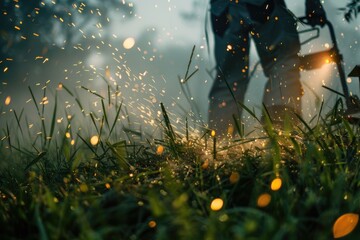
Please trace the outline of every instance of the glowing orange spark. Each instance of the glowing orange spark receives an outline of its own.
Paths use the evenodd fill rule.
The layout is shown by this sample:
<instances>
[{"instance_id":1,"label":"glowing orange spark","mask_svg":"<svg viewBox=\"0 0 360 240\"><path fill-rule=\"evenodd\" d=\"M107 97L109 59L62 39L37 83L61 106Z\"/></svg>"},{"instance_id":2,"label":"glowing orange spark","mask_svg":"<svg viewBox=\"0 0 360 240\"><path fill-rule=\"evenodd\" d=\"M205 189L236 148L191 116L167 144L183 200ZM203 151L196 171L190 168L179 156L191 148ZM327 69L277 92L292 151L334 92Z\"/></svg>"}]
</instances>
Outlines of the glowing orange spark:
<instances>
[{"instance_id":1,"label":"glowing orange spark","mask_svg":"<svg viewBox=\"0 0 360 240\"><path fill-rule=\"evenodd\" d=\"M11 97L9 96L7 96L5 100L5 105L9 105L11 102Z\"/></svg>"},{"instance_id":2,"label":"glowing orange spark","mask_svg":"<svg viewBox=\"0 0 360 240\"><path fill-rule=\"evenodd\" d=\"M134 47L135 43L135 39L131 37L130 37L126 39L125 39L123 43L123 47L126 49L132 49L130 48Z\"/></svg>"},{"instance_id":3,"label":"glowing orange spark","mask_svg":"<svg viewBox=\"0 0 360 240\"><path fill-rule=\"evenodd\" d=\"M260 207L265 207L269 205L271 201L271 195L267 193L263 193L265 194L261 194L258 198L257 201L257 205Z\"/></svg>"},{"instance_id":4,"label":"glowing orange spark","mask_svg":"<svg viewBox=\"0 0 360 240\"><path fill-rule=\"evenodd\" d=\"M281 188L282 184L282 182L281 178L276 178L272 181L271 186L271 190L276 191L277 191Z\"/></svg>"},{"instance_id":5,"label":"glowing orange spark","mask_svg":"<svg viewBox=\"0 0 360 240\"><path fill-rule=\"evenodd\" d=\"M359 215L358 214L350 213L346 213L348 214L344 214L338 218L335 222L333 226L333 234L334 238L340 238L345 236L349 234L354 230L358 223L359 217Z\"/></svg>"},{"instance_id":6,"label":"glowing orange spark","mask_svg":"<svg viewBox=\"0 0 360 240\"><path fill-rule=\"evenodd\" d=\"M223 200L221 198L217 198L212 201L210 206L211 210L215 211L219 211L221 208L222 210L222 208L224 204Z\"/></svg>"}]
</instances>

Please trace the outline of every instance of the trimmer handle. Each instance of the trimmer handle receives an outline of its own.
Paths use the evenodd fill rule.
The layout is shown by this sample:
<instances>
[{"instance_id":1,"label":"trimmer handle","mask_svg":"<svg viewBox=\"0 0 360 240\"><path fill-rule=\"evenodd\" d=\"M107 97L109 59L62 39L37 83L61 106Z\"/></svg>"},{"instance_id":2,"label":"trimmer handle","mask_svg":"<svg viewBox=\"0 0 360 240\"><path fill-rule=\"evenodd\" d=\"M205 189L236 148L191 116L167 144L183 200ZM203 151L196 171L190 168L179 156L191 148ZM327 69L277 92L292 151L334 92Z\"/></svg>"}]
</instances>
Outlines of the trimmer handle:
<instances>
[{"instance_id":1,"label":"trimmer handle","mask_svg":"<svg viewBox=\"0 0 360 240\"><path fill-rule=\"evenodd\" d=\"M342 58L339 50L333 25L330 21L326 19L324 23L324 27L326 25L328 28L333 47L332 49L337 56L341 56L337 59L336 63L337 65L337 69L339 73L340 80L342 87L347 106L349 109L351 106L351 100L349 90L346 81L346 77L343 65L342 64ZM307 17L303 16L305 17L299 17L298 20L300 22L307 25L310 25L308 21L307 22ZM314 28L319 29L313 26L311 26Z\"/></svg>"}]
</instances>

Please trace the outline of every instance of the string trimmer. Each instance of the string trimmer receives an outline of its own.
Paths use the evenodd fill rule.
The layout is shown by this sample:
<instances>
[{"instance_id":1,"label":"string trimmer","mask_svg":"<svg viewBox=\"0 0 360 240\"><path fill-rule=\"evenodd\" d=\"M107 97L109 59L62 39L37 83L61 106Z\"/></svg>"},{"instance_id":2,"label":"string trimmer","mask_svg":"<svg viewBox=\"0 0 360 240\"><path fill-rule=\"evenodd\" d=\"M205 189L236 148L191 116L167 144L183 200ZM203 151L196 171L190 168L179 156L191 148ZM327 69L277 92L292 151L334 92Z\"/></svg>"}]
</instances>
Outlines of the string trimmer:
<instances>
[{"instance_id":1,"label":"string trimmer","mask_svg":"<svg viewBox=\"0 0 360 240\"><path fill-rule=\"evenodd\" d=\"M300 68L304 70L311 70L319 68L324 65L332 62L336 64L339 75L340 81L342 88L343 93L336 91L325 86L323 87L344 97L346 105L346 109L343 115L346 118L352 123L356 124L360 124L360 102L359 98L355 95L350 95L350 94L346 80L346 77L343 65L343 57L338 47L336 39L335 32L333 26L330 21L327 20L325 23L329 31L330 36L332 43L332 47L327 50L313 53L306 55L300 55ZM313 27L299 32L300 34L306 32L315 31L316 35L311 37L305 41L301 43L302 45L307 43L319 37L320 35L320 27ZM305 16L298 19L304 24L309 25Z\"/></svg>"}]
</instances>

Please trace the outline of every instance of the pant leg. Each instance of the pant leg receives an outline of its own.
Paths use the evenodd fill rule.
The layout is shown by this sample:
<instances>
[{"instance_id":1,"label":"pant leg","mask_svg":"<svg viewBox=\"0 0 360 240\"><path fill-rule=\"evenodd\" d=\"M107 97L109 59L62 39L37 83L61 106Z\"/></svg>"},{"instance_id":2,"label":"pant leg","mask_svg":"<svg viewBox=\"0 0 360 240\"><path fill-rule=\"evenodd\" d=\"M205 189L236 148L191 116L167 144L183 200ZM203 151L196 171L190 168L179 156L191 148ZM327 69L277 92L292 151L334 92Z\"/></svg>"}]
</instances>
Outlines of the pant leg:
<instances>
[{"instance_id":1,"label":"pant leg","mask_svg":"<svg viewBox=\"0 0 360 240\"><path fill-rule=\"evenodd\" d=\"M270 19L264 24L254 24L254 29L255 35L253 36L264 72L268 79L264 92L263 101L273 119L278 120L283 120L285 111L301 114L301 98L303 94L303 90L300 82L299 63L299 59L298 54L300 50L300 45L298 33L296 29L296 22L289 10L283 5L276 5Z\"/></svg>"},{"instance_id":2,"label":"pant leg","mask_svg":"<svg viewBox=\"0 0 360 240\"><path fill-rule=\"evenodd\" d=\"M219 134L227 134L229 126L234 126L233 114L239 120L242 113L237 101L243 102L248 84L249 46L250 48L248 26L236 15L232 14L233 9L230 6L229 12L231 20L223 37L215 35L215 55L218 71L209 95L209 127L212 129L216 129ZM228 83L236 99L234 99L226 83Z\"/></svg>"}]
</instances>

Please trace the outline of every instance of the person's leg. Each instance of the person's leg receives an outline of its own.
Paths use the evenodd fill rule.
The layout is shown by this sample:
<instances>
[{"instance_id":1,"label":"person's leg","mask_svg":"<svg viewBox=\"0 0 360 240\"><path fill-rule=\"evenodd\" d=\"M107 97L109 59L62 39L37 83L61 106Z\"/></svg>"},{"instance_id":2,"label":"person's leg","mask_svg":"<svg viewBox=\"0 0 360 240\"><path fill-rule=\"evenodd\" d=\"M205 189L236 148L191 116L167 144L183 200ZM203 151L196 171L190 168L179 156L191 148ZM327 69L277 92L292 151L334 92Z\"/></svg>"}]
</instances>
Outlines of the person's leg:
<instances>
[{"instance_id":1,"label":"person's leg","mask_svg":"<svg viewBox=\"0 0 360 240\"><path fill-rule=\"evenodd\" d=\"M248 29L243 21L237 16L232 14L232 9L230 8L229 14L231 17L228 27L223 36L224 37L215 36L215 55L218 72L209 95L209 127L216 130L220 134L228 134L229 128L233 129L234 125L233 114L239 120L241 116L241 112L237 101L243 102L248 83L249 45L249 36ZM233 98L231 91L232 91L236 99ZM225 84L228 83L229 87Z\"/></svg>"},{"instance_id":2,"label":"person's leg","mask_svg":"<svg viewBox=\"0 0 360 240\"><path fill-rule=\"evenodd\" d=\"M284 5L277 5L269 19L265 24L254 24L254 29L256 33L254 37L257 49L265 75L269 78L264 91L263 102L269 112L270 116L273 120L277 120L282 121L287 114L294 119L296 118L293 113L301 114L301 99L303 92L300 81L299 64L299 59L298 54L300 50L300 46L299 37L296 28L296 21L288 10Z\"/></svg>"}]
</instances>

